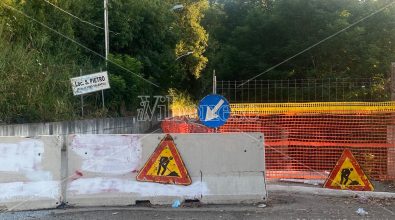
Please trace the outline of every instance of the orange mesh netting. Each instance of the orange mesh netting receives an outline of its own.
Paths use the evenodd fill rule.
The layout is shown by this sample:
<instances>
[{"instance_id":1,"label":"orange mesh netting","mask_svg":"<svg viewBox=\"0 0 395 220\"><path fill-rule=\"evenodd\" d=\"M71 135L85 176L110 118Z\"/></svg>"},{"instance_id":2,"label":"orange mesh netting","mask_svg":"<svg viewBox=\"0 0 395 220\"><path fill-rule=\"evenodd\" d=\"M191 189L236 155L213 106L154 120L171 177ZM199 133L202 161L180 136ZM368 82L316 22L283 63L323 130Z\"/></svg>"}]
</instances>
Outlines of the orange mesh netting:
<instances>
[{"instance_id":1,"label":"orange mesh netting","mask_svg":"<svg viewBox=\"0 0 395 220\"><path fill-rule=\"evenodd\" d=\"M345 148L350 148L352 152L368 176L376 180L384 180L395 179L395 102L380 102L372 103L362 102L340 103L327 103L277 103L265 104L261 103L251 104L231 104L232 115L226 124L220 128L218 132L263 132L265 139L266 162L267 178L296 178L325 179L332 169ZM194 122L190 119L184 118L173 118L162 122L162 130L167 133L200 133L213 132L213 130Z\"/></svg>"}]
</instances>

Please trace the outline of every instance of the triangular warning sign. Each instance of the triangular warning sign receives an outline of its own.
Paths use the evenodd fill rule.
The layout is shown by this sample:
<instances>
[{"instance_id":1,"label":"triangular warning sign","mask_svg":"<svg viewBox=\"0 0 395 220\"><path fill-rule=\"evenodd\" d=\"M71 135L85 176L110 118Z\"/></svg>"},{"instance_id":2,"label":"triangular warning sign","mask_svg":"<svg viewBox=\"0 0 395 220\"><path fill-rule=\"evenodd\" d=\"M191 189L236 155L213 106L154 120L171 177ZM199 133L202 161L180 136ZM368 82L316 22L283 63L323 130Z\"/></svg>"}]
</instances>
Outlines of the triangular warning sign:
<instances>
[{"instance_id":1,"label":"triangular warning sign","mask_svg":"<svg viewBox=\"0 0 395 220\"><path fill-rule=\"evenodd\" d=\"M168 184L185 185L190 185L192 181L190 178L187 170L171 136L168 133L165 138L161 141L153 153L140 171L136 177L138 181L152 182Z\"/></svg>"},{"instance_id":2,"label":"triangular warning sign","mask_svg":"<svg viewBox=\"0 0 395 220\"><path fill-rule=\"evenodd\" d=\"M354 157L349 149L345 149L337 163L327 179L324 184L324 188L337 189L355 190L362 191L372 191L374 190L373 186L361 168L357 161Z\"/></svg>"}]
</instances>

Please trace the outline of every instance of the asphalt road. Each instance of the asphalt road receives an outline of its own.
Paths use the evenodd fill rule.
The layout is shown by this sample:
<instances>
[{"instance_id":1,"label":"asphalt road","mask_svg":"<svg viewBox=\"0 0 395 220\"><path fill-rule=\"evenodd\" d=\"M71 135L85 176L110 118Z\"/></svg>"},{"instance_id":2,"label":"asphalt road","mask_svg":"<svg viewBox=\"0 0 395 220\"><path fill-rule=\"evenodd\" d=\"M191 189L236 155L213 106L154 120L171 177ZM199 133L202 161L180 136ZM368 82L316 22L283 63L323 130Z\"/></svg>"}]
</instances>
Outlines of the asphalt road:
<instances>
[{"instance_id":1,"label":"asphalt road","mask_svg":"<svg viewBox=\"0 0 395 220\"><path fill-rule=\"evenodd\" d=\"M170 220L183 219L195 220L202 219L307 219L359 219L363 218L376 219L395 219L395 199L369 199L357 197L344 198L313 195L307 195L284 193L277 193L275 194L270 194L265 208L258 207L258 204L252 205L211 205L189 204L178 208L174 208L161 206L139 206L121 207L69 208L63 209L17 212L8 212L0 214L0 219L59 219L63 220L80 219L139 219L143 220L160 219ZM356 212L358 208L362 208L369 213L366 215L358 215Z\"/></svg>"}]
</instances>

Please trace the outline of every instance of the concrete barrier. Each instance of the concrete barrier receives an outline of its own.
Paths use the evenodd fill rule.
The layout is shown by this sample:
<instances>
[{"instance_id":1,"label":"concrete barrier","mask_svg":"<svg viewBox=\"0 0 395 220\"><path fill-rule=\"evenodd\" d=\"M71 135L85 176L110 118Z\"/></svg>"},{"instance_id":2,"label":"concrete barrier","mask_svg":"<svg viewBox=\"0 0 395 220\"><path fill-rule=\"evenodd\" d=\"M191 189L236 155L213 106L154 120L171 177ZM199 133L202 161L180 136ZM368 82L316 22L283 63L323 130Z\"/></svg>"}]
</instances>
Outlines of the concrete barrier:
<instances>
[{"instance_id":1,"label":"concrete barrier","mask_svg":"<svg viewBox=\"0 0 395 220\"><path fill-rule=\"evenodd\" d=\"M40 136L36 138L10 137L0 137L0 209L4 211L9 210L28 210L48 208L54 208L61 204L62 199L61 180L61 149L63 142L63 138L56 136Z\"/></svg>"},{"instance_id":2,"label":"concrete barrier","mask_svg":"<svg viewBox=\"0 0 395 220\"><path fill-rule=\"evenodd\" d=\"M132 205L139 201L149 201L153 204L170 204L176 199L183 200L198 200L204 203L250 203L264 201L267 197L264 175L265 168L264 163L264 151L263 138L261 133L232 134L171 134L192 180L192 184L187 186L173 185L136 181L136 175L154 151L160 142L165 136L164 134L138 135L75 135L69 136L67 143L68 173L69 178L67 182L65 198L66 204L78 206L101 206Z\"/></svg>"}]
</instances>

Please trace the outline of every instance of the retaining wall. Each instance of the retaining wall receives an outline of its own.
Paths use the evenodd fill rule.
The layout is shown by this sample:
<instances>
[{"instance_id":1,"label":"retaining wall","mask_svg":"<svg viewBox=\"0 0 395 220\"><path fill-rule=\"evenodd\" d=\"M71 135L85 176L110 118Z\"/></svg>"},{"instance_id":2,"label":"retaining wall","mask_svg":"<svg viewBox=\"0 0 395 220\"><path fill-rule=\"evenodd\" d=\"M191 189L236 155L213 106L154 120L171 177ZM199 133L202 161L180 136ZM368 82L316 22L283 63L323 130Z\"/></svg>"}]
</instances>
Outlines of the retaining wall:
<instances>
[{"instance_id":1,"label":"retaining wall","mask_svg":"<svg viewBox=\"0 0 395 220\"><path fill-rule=\"evenodd\" d=\"M154 127L158 122L154 116L151 121L140 121L135 117L122 117L120 118L105 118L84 120L68 121L60 122L38 123L19 124L7 125L0 125L0 136L28 136L51 135L85 134L121 134L144 133Z\"/></svg>"}]
</instances>

